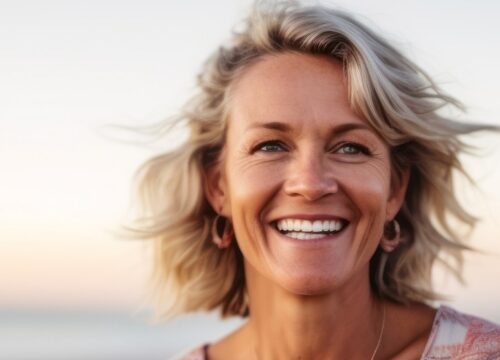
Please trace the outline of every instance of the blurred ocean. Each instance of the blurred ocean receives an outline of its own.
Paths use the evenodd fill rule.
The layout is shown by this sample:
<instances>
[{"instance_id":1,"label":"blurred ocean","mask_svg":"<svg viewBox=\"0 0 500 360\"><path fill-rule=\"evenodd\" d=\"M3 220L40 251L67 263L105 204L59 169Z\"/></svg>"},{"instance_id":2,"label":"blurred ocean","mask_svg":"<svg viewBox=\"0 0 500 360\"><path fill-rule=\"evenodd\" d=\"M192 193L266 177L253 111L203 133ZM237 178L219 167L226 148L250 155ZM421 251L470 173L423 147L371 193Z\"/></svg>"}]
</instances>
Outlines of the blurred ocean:
<instances>
[{"instance_id":1,"label":"blurred ocean","mask_svg":"<svg viewBox=\"0 0 500 360\"><path fill-rule=\"evenodd\" d=\"M233 319L221 321L216 314L198 314L182 316L163 324L154 324L148 314L102 311L33 311L0 309L0 360L167 360L176 355L206 342L212 342L241 325L242 321L238 319ZM499 316L497 304L491 304L488 319L498 322Z\"/></svg>"},{"instance_id":2,"label":"blurred ocean","mask_svg":"<svg viewBox=\"0 0 500 360\"><path fill-rule=\"evenodd\" d=\"M140 314L113 312L77 311L27 311L2 309L0 313L0 360L161 360L168 360L171 356L205 342L215 340L240 325L240 320L221 321L215 314L198 314L180 317L167 323L154 325L147 314Z\"/></svg>"}]
</instances>

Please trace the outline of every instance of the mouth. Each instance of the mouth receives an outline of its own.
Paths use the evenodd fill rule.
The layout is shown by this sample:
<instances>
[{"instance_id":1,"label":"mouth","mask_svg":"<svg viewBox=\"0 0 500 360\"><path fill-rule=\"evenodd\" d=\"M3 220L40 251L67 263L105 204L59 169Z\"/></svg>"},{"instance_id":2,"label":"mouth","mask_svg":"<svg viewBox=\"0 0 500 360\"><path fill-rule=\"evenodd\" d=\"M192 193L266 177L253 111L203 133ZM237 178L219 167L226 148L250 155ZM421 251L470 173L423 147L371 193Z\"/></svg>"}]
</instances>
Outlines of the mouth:
<instances>
[{"instance_id":1,"label":"mouth","mask_svg":"<svg viewBox=\"0 0 500 360\"><path fill-rule=\"evenodd\" d=\"M274 228L281 234L293 239L304 240L315 240L329 237L339 233L347 227L349 223L347 220L341 219L313 220L308 220L287 218L278 220L273 223Z\"/></svg>"}]
</instances>

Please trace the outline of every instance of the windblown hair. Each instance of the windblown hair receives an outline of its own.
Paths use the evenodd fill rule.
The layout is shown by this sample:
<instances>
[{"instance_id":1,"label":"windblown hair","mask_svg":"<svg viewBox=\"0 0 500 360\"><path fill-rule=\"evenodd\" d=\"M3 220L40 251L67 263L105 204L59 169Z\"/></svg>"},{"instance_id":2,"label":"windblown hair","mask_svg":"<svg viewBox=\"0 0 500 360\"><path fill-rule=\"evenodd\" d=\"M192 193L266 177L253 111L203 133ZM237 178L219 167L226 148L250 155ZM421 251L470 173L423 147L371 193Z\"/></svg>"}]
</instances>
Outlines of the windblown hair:
<instances>
[{"instance_id":1,"label":"windblown hair","mask_svg":"<svg viewBox=\"0 0 500 360\"><path fill-rule=\"evenodd\" d=\"M463 110L463 106L455 99L442 92L425 72L383 39L347 13L319 5L304 5L290 1L256 2L242 30L234 33L230 42L216 51L205 64L198 78L198 93L188 102L174 121L188 129L188 139L175 149L146 161L136 175L144 212L134 225L140 237L154 241L154 283L157 290L157 307L161 317L190 311L220 309L223 316L247 315L248 311L242 255L235 241L228 249L220 250L212 243L210 230L216 215L204 195L203 184L205 171L216 163L224 146L226 123L230 109L230 89L243 72L265 56L289 52L328 56L342 62L348 86L348 98L353 110L368 121L390 148L393 180L397 181L403 169L410 168L410 180L403 206L397 216L404 241L398 249L389 255L378 249L370 262L370 279L373 292L383 298L402 303L413 301L431 301L438 298L431 285L431 270L437 259L460 278L463 249L467 248L460 235L455 232L449 221L473 227L475 220L459 203L453 189L453 175L457 172L467 176L457 156L469 148L459 137L480 130L493 130L492 126L459 122L442 115L440 109L448 105Z\"/></svg>"}]
</instances>

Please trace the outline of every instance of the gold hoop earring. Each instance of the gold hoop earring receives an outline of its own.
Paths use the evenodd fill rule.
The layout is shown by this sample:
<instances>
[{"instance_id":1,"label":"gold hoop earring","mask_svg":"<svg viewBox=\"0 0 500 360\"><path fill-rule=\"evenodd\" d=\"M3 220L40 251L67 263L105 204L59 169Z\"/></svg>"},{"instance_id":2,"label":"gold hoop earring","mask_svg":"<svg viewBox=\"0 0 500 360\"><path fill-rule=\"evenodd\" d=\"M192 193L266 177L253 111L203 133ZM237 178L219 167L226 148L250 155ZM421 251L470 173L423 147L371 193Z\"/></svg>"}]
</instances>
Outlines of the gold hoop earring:
<instances>
[{"instance_id":1,"label":"gold hoop earring","mask_svg":"<svg viewBox=\"0 0 500 360\"><path fill-rule=\"evenodd\" d=\"M380 244L381 248L386 252L389 253L395 250L399 245L401 241L401 233L400 226L396 219L387 222L384 226L384 234Z\"/></svg>"},{"instance_id":2,"label":"gold hoop earring","mask_svg":"<svg viewBox=\"0 0 500 360\"><path fill-rule=\"evenodd\" d=\"M226 248L230 246L234 233L232 226L228 220L224 218L219 215L217 215L214 220L211 228L212 242L220 249ZM220 220L224 220L224 224L220 224ZM222 235L219 233L222 229Z\"/></svg>"}]
</instances>

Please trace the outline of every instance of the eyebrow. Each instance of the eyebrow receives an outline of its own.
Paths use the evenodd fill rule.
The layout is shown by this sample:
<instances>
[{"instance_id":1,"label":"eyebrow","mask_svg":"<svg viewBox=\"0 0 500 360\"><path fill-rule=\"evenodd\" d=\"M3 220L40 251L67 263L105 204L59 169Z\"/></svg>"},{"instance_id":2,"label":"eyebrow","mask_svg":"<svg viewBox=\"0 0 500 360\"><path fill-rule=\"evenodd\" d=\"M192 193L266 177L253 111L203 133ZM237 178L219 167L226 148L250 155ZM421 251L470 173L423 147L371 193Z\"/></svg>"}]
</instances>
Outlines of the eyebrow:
<instances>
[{"instance_id":1,"label":"eyebrow","mask_svg":"<svg viewBox=\"0 0 500 360\"><path fill-rule=\"evenodd\" d=\"M249 126L247 130L256 129L262 129L260 128L275 130L282 132L287 133L293 132L293 128L289 124L281 122L264 122L260 123L255 123ZM371 127L363 123L346 123L337 126L332 129L331 134L337 136L344 133L354 130L365 130L369 131L373 133Z\"/></svg>"}]
</instances>

